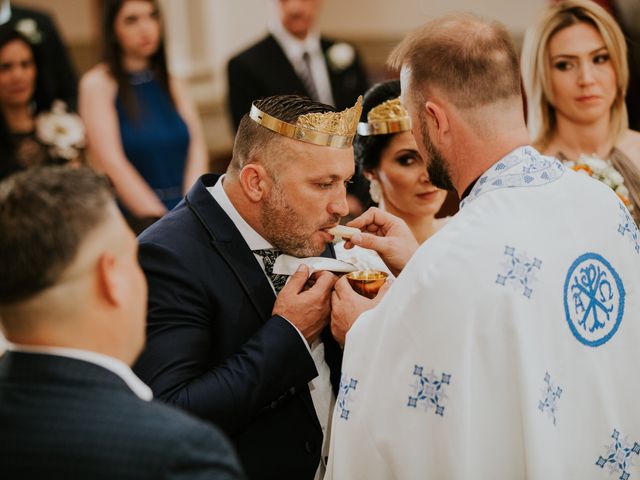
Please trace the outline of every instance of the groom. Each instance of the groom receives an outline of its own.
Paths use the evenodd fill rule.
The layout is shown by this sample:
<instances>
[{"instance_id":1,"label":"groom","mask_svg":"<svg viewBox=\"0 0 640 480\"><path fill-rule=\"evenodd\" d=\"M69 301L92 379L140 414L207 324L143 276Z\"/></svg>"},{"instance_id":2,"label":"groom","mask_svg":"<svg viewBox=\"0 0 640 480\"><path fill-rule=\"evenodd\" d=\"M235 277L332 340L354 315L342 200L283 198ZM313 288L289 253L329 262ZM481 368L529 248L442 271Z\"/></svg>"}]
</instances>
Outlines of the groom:
<instances>
[{"instance_id":1,"label":"groom","mask_svg":"<svg viewBox=\"0 0 640 480\"><path fill-rule=\"evenodd\" d=\"M148 344L135 369L159 397L221 426L231 437L250 478L319 478L324 469L322 459L328 454L323 438L328 426L340 369L341 352L327 328L330 308L330 296L336 277L328 272L320 272L307 286L308 270L302 266L283 288L284 278L271 271L279 251L299 257L334 255L328 231L347 213L346 184L355 171L351 143L359 116L359 107L337 113L330 107L299 96L274 96L255 102L250 114L244 116L238 129L231 163L225 175L203 175L179 206L140 236L140 260L149 284Z\"/></svg>"}]
</instances>

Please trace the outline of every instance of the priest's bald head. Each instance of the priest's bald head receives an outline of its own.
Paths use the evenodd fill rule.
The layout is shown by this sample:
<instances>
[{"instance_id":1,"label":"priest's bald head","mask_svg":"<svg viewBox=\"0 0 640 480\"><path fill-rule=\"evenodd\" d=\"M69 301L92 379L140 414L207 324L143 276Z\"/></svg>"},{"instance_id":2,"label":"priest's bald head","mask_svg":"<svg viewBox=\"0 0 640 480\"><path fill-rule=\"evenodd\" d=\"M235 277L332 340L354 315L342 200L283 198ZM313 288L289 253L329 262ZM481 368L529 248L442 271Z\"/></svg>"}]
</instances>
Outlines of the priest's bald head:
<instances>
[{"instance_id":1,"label":"priest's bald head","mask_svg":"<svg viewBox=\"0 0 640 480\"><path fill-rule=\"evenodd\" d=\"M513 149L528 142L522 106L518 57L508 31L500 23L488 22L470 13L440 18L426 24L405 38L391 54L388 64L401 72L402 100L412 116L413 132L422 155L426 158L431 182L438 187L457 190L460 195L470 183L493 163Z\"/></svg>"}]
</instances>

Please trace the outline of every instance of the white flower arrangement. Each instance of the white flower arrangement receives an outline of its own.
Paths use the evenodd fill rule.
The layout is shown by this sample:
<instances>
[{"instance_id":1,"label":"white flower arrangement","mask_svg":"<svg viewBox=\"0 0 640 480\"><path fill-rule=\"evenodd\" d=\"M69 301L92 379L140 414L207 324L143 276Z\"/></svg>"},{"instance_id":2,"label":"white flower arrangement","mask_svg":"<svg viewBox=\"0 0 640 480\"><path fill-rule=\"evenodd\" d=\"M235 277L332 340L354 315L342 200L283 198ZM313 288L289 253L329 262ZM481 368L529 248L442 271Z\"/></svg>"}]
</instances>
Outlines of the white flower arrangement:
<instances>
[{"instance_id":1,"label":"white flower arrangement","mask_svg":"<svg viewBox=\"0 0 640 480\"><path fill-rule=\"evenodd\" d=\"M16 22L15 29L23 35L29 40L31 44L38 44L42 42L42 33L39 29L37 24L35 20L30 18L26 18Z\"/></svg>"},{"instance_id":2,"label":"white flower arrangement","mask_svg":"<svg viewBox=\"0 0 640 480\"><path fill-rule=\"evenodd\" d=\"M580 173L590 176L600 181L608 186L614 191L629 210L632 210L633 205L630 200L628 188L624 185L624 178L609 162L599 158L594 155L586 155L582 154L577 161L568 161L564 164Z\"/></svg>"},{"instance_id":3,"label":"white flower arrangement","mask_svg":"<svg viewBox=\"0 0 640 480\"><path fill-rule=\"evenodd\" d=\"M57 100L53 103L51 110L38 115L36 119L36 135L39 140L46 145L50 146L52 155L71 161L79 158L82 149L85 145L85 129L82 121L78 115L74 113L67 112L66 104L63 101Z\"/></svg>"},{"instance_id":4,"label":"white flower arrangement","mask_svg":"<svg viewBox=\"0 0 640 480\"><path fill-rule=\"evenodd\" d=\"M350 45L343 42L339 42L334 44L328 49L327 54L328 63L331 69L335 71L340 71L345 69L353 63L355 59L355 49Z\"/></svg>"}]
</instances>

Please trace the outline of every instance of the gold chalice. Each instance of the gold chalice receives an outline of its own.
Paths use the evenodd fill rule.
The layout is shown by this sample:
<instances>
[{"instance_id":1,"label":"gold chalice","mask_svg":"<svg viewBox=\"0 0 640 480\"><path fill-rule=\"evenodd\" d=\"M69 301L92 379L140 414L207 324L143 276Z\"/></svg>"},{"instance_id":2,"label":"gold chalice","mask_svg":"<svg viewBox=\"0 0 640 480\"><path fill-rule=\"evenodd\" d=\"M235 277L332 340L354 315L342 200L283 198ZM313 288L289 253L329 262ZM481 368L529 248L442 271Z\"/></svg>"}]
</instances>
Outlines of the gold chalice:
<instances>
[{"instance_id":1,"label":"gold chalice","mask_svg":"<svg viewBox=\"0 0 640 480\"><path fill-rule=\"evenodd\" d=\"M368 298L375 298L379 290L385 282L388 275L386 272L371 270L359 270L347 274L348 281L354 290L358 293Z\"/></svg>"}]
</instances>

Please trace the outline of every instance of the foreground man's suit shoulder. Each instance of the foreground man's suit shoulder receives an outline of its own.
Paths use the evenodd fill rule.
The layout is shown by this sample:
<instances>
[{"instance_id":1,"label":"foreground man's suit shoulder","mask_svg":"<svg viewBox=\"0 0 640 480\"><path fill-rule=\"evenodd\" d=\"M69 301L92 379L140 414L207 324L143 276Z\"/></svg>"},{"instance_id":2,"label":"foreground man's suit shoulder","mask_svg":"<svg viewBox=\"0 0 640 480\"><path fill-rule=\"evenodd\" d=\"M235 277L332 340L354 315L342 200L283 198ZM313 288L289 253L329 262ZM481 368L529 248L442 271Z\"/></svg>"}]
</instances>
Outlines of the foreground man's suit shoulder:
<instances>
[{"instance_id":1,"label":"foreground man's suit shoulder","mask_svg":"<svg viewBox=\"0 0 640 480\"><path fill-rule=\"evenodd\" d=\"M8 352L0 360L0 461L0 477L8 479L68 479L72 478L111 479L243 479L236 457L218 431L188 415L154 401L148 402L139 399L119 376L104 368L84 361L52 355Z\"/></svg>"}]
</instances>

